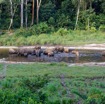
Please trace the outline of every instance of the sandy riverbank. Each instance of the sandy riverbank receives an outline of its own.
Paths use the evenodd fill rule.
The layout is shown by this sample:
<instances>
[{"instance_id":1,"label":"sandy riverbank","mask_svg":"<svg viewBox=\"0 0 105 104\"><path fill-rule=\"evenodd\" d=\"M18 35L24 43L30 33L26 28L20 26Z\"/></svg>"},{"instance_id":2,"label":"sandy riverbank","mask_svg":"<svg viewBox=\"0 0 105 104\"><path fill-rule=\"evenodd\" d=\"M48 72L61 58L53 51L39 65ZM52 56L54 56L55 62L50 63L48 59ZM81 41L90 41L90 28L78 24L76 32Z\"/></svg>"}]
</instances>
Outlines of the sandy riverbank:
<instances>
[{"instance_id":1,"label":"sandy riverbank","mask_svg":"<svg viewBox=\"0 0 105 104\"><path fill-rule=\"evenodd\" d=\"M105 43L101 44L88 44L81 46L64 46L62 47L67 48L73 50L94 50L101 51L105 51ZM16 46L0 46L0 49L4 49L17 48L21 48L19 47L24 48L33 48L36 46L18 46L20 47ZM41 46L42 49L49 48L53 48L56 46Z\"/></svg>"}]
</instances>

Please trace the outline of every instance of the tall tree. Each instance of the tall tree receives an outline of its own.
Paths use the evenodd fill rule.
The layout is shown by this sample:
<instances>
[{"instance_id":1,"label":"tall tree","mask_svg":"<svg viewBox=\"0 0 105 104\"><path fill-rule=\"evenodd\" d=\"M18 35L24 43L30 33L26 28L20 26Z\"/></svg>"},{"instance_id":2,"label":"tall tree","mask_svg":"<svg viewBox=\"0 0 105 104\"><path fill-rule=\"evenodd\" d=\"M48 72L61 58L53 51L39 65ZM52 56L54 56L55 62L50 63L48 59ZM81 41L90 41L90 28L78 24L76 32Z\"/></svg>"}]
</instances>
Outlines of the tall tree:
<instances>
[{"instance_id":1,"label":"tall tree","mask_svg":"<svg viewBox=\"0 0 105 104\"><path fill-rule=\"evenodd\" d=\"M10 29L13 24L13 4L12 0L8 0L10 1L10 5L11 9L10 8L11 12L11 16L9 29L10 31Z\"/></svg>"},{"instance_id":2,"label":"tall tree","mask_svg":"<svg viewBox=\"0 0 105 104\"><path fill-rule=\"evenodd\" d=\"M10 30L13 25L14 20L14 16L17 8L17 3L18 2L15 1L14 2L16 2L15 5L16 3L16 5L13 6L13 2L12 0L9 0L10 4L10 9L11 13L10 24L8 30Z\"/></svg>"},{"instance_id":3,"label":"tall tree","mask_svg":"<svg viewBox=\"0 0 105 104\"><path fill-rule=\"evenodd\" d=\"M75 29L77 29L79 16L81 3L81 0L78 0L78 2L77 13L76 18Z\"/></svg>"},{"instance_id":4,"label":"tall tree","mask_svg":"<svg viewBox=\"0 0 105 104\"><path fill-rule=\"evenodd\" d=\"M34 0L32 0L32 20L31 25L35 24L34 23L34 14L35 4Z\"/></svg>"},{"instance_id":5,"label":"tall tree","mask_svg":"<svg viewBox=\"0 0 105 104\"><path fill-rule=\"evenodd\" d=\"M21 0L21 27L23 27L23 2L24 4L23 0Z\"/></svg>"},{"instance_id":6,"label":"tall tree","mask_svg":"<svg viewBox=\"0 0 105 104\"><path fill-rule=\"evenodd\" d=\"M27 0L25 2L25 23L27 29L27 22L28 18L27 9Z\"/></svg>"},{"instance_id":7,"label":"tall tree","mask_svg":"<svg viewBox=\"0 0 105 104\"><path fill-rule=\"evenodd\" d=\"M39 21L39 11L41 3L41 0L37 0L37 8L36 19L37 25Z\"/></svg>"}]
</instances>

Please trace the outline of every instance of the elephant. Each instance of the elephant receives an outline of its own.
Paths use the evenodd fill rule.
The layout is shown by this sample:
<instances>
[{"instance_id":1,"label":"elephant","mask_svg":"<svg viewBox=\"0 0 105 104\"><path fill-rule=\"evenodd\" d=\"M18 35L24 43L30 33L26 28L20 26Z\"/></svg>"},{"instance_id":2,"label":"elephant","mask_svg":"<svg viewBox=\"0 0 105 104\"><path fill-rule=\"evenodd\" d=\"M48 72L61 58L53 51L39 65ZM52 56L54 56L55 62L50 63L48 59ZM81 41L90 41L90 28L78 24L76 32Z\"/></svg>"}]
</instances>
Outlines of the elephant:
<instances>
[{"instance_id":1,"label":"elephant","mask_svg":"<svg viewBox=\"0 0 105 104\"><path fill-rule=\"evenodd\" d=\"M71 52L72 51L68 48L64 48L64 52L67 53Z\"/></svg>"},{"instance_id":2,"label":"elephant","mask_svg":"<svg viewBox=\"0 0 105 104\"><path fill-rule=\"evenodd\" d=\"M64 47L62 46L56 46L55 49L57 52L64 52Z\"/></svg>"},{"instance_id":3,"label":"elephant","mask_svg":"<svg viewBox=\"0 0 105 104\"><path fill-rule=\"evenodd\" d=\"M40 57L41 55L41 53L43 53L42 49L35 49L34 52L37 57Z\"/></svg>"},{"instance_id":4,"label":"elephant","mask_svg":"<svg viewBox=\"0 0 105 104\"><path fill-rule=\"evenodd\" d=\"M79 51L74 50L70 52L74 54L75 54L77 58L78 56L79 58Z\"/></svg>"},{"instance_id":5,"label":"elephant","mask_svg":"<svg viewBox=\"0 0 105 104\"><path fill-rule=\"evenodd\" d=\"M55 49L52 49L48 48L44 50L43 53L44 55L48 55L49 57L54 56Z\"/></svg>"},{"instance_id":6,"label":"elephant","mask_svg":"<svg viewBox=\"0 0 105 104\"><path fill-rule=\"evenodd\" d=\"M16 49L10 48L9 50L9 54L17 54L18 52L18 50Z\"/></svg>"},{"instance_id":7,"label":"elephant","mask_svg":"<svg viewBox=\"0 0 105 104\"><path fill-rule=\"evenodd\" d=\"M34 51L34 49L32 48L19 48L18 51L18 55L27 57L30 53L31 55L35 54Z\"/></svg>"}]
</instances>

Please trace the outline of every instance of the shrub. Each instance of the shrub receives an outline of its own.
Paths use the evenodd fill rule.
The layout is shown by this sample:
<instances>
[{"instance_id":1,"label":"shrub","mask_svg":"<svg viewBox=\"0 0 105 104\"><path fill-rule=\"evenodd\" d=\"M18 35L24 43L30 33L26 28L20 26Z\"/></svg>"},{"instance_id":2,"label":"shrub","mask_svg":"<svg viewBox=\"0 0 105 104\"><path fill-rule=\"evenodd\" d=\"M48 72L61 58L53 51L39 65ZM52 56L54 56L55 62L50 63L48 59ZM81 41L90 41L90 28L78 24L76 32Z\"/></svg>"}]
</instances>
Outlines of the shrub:
<instances>
[{"instance_id":1,"label":"shrub","mask_svg":"<svg viewBox=\"0 0 105 104\"><path fill-rule=\"evenodd\" d=\"M101 25L99 28L99 30L105 32L105 25Z\"/></svg>"},{"instance_id":2,"label":"shrub","mask_svg":"<svg viewBox=\"0 0 105 104\"><path fill-rule=\"evenodd\" d=\"M22 36L27 37L32 35L31 31L28 30L30 29L21 28L19 29L15 32L16 37L17 36Z\"/></svg>"},{"instance_id":3,"label":"shrub","mask_svg":"<svg viewBox=\"0 0 105 104\"><path fill-rule=\"evenodd\" d=\"M90 30L92 32L96 32L96 28L95 27L91 27Z\"/></svg>"},{"instance_id":4,"label":"shrub","mask_svg":"<svg viewBox=\"0 0 105 104\"><path fill-rule=\"evenodd\" d=\"M31 32L32 30L32 34L37 34L38 35L44 33L48 33L54 31L54 28L49 26L48 25L46 22L41 22L43 23L40 23L31 27L30 30Z\"/></svg>"},{"instance_id":5,"label":"shrub","mask_svg":"<svg viewBox=\"0 0 105 104\"><path fill-rule=\"evenodd\" d=\"M26 77L20 78L13 78L5 79L1 81L0 82L1 87L0 88L0 104L40 104L44 103L46 98L44 94L42 94L41 90L49 81L49 79L47 75L45 76L37 76L34 78L24 78Z\"/></svg>"},{"instance_id":6,"label":"shrub","mask_svg":"<svg viewBox=\"0 0 105 104\"><path fill-rule=\"evenodd\" d=\"M60 28L55 34L62 36L66 35L70 32L65 28Z\"/></svg>"},{"instance_id":7,"label":"shrub","mask_svg":"<svg viewBox=\"0 0 105 104\"><path fill-rule=\"evenodd\" d=\"M48 21L48 22L50 25L54 25L55 23L55 21L53 17L50 17Z\"/></svg>"},{"instance_id":8,"label":"shrub","mask_svg":"<svg viewBox=\"0 0 105 104\"><path fill-rule=\"evenodd\" d=\"M102 92L102 91L95 89L94 89L90 91L87 98L85 102L85 104L105 104L105 94L103 93Z\"/></svg>"}]
</instances>

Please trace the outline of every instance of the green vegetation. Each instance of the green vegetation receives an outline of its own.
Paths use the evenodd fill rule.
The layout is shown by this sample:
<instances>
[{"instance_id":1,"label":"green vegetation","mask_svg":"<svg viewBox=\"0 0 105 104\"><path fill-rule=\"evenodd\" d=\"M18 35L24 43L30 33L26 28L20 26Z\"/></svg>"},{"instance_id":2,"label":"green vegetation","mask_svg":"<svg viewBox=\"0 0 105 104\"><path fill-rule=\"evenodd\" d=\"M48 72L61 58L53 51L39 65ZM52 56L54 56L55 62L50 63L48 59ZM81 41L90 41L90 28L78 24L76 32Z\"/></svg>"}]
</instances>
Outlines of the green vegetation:
<instances>
[{"instance_id":1,"label":"green vegetation","mask_svg":"<svg viewBox=\"0 0 105 104\"><path fill-rule=\"evenodd\" d=\"M7 0L1 0L0 3L0 45L14 45L18 46L23 45L33 45L37 44L44 45L78 45L92 43L103 43L105 40L105 1L103 0Z\"/></svg>"},{"instance_id":2,"label":"green vegetation","mask_svg":"<svg viewBox=\"0 0 105 104\"><path fill-rule=\"evenodd\" d=\"M105 39L105 33L101 31L96 31L90 30L92 31L81 30L83 31L78 30L74 31L70 30L67 30L63 28L58 30L58 31L50 33L51 34L46 33L46 34L42 32L40 32L40 35L37 35L37 33L35 33L35 29L29 28L28 30L24 29L20 29L13 32L14 33L9 34L8 33L4 35L1 35L0 38L0 45L6 45L10 46L14 45L18 46L25 45L38 45L36 44L45 45L70 45L74 46L86 44L97 43L104 43ZM8 34L8 35L8 36L6 35Z\"/></svg>"},{"instance_id":3,"label":"green vegetation","mask_svg":"<svg viewBox=\"0 0 105 104\"><path fill-rule=\"evenodd\" d=\"M34 76L41 75L39 76L48 75L51 77L58 77L63 74L64 75L66 75L66 77L91 77L89 78L96 77L104 77L105 72L104 67L91 67L93 68L89 67L69 67L65 64L61 63L59 64L55 63L47 64L35 63L37 64L26 64L28 65L20 64L21 65L16 64L16 65L14 64L8 65L8 69L6 73L7 73L7 77L26 76L26 77L28 76L32 77L30 76ZM61 66L63 67L60 67Z\"/></svg>"},{"instance_id":4,"label":"green vegetation","mask_svg":"<svg viewBox=\"0 0 105 104\"><path fill-rule=\"evenodd\" d=\"M80 29L82 30L87 29L87 30L91 29L95 29L94 30L99 28L101 29L104 28L105 30L105 1L103 0L7 0L0 0L0 29L14 29L22 27L29 27L35 25L35 26L40 23L42 24L40 26L47 28L45 27L52 27L49 29L54 29L56 30L60 28L76 29ZM42 23L45 22L48 24L48 26ZM101 28L100 27L101 25Z\"/></svg>"},{"instance_id":5,"label":"green vegetation","mask_svg":"<svg viewBox=\"0 0 105 104\"><path fill-rule=\"evenodd\" d=\"M13 102L16 104L62 104L60 103L67 104L78 104L76 103L85 104L104 104L105 102L105 78L104 76L105 72L104 67L87 67L89 66L80 67L74 66L76 67L68 67L66 64L62 63L56 64L58 63L43 64L45 63L36 63L34 64L8 64L7 71L6 75L7 74L6 78L0 81L0 103L3 104L7 103L12 104Z\"/></svg>"},{"instance_id":6,"label":"green vegetation","mask_svg":"<svg viewBox=\"0 0 105 104\"><path fill-rule=\"evenodd\" d=\"M0 0L0 46L7 46L38 45L69 45L73 46L85 44L96 43L105 43L105 0ZM4 68L2 64L0 64L0 104L105 104L105 67L86 67L88 66L80 67L69 67L63 63L58 64L54 63L48 64L36 63L34 64L8 64L7 67L6 73L2 74L6 71L2 71L3 67ZM6 78L2 79L2 78L6 74Z\"/></svg>"}]
</instances>

